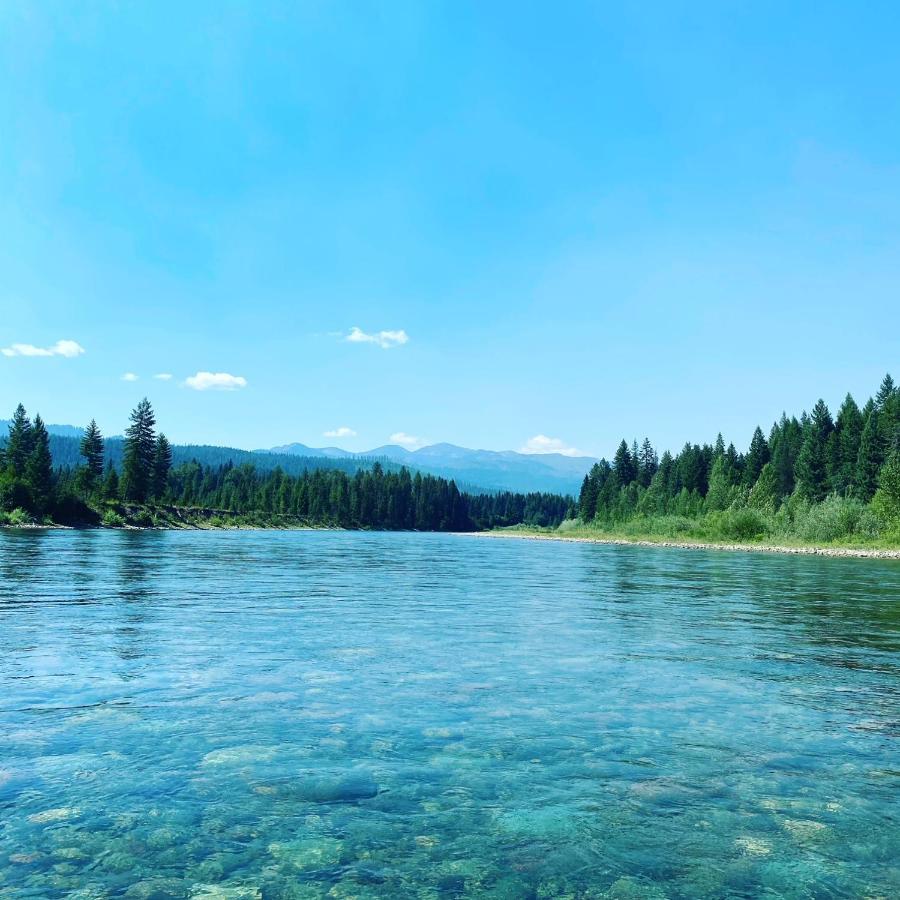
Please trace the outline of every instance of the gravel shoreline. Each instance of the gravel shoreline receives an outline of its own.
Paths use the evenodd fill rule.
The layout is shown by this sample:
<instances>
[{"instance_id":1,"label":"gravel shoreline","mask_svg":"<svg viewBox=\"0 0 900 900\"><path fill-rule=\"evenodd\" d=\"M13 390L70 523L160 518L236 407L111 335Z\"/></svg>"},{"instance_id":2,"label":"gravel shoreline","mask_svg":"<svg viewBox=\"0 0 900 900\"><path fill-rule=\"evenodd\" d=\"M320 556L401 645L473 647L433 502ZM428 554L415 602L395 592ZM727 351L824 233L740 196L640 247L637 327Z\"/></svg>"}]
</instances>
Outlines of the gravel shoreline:
<instances>
[{"instance_id":1,"label":"gravel shoreline","mask_svg":"<svg viewBox=\"0 0 900 900\"><path fill-rule=\"evenodd\" d=\"M792 555L811 555L844 558L900 559L900 550L882 549L809 547L799 547L757 544L742 544L666 541L634 540L548 534L534 534L494 531L492 532L469 532L467 536L532 540L542 540L622 546L634 546L654 548L670 548L692 550L716 550L761 553L774 553Z\"/></svg>"}]
</instances>

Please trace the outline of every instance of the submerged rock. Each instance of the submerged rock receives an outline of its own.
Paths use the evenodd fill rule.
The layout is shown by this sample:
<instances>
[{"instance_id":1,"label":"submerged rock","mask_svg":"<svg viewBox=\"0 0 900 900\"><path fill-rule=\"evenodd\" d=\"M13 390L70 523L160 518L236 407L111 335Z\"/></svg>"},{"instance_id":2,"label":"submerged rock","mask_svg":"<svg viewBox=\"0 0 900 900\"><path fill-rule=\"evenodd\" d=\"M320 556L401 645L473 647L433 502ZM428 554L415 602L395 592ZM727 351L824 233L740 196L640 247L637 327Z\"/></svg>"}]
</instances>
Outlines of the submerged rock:
<instances>
[{"instance_id":1,"label":"submerged rock","mask_svg":"<svg viewBox=\"0 0 900 900\"><path fill-rule=\"evenodd\" d=\"M274 794L296 800L317 803L350 803L373 798L379 793L379 788L371 774L367 770L333 775L310 773L291 781L259 786L263 788L271 788Z\"/></svg>"}]
</instances>

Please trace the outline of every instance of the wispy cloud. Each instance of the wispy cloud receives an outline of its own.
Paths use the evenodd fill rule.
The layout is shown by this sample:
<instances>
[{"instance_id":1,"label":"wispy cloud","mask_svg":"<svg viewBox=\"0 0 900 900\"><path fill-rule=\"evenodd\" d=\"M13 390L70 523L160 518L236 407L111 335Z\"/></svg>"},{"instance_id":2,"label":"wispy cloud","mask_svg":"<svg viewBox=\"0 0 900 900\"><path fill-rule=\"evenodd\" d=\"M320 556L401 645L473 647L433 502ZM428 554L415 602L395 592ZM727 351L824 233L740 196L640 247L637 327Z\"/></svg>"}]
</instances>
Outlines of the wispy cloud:
<instances>
[{"instance_id":1,"label":"wispy cloud","mask_svg":"<svg viewBox=\"0 0 900 900\"><path fill-rule=\"evenodd\" d=\"M355 437L357 436L357 432L351 428L346 426L342 426L332 430L328 430L323 433L323 436L331 438L344 438Z\"/></svg>"},{"instance_id":2,"label":"wispy cloud","mask_svg":"<svg viewBox=\"0 0 900 900\"><path fill-rule=\"evenodd\" d=\"M375 343L383 349L388 349L409 343L409 337L405 330L384 330L372 333L363 332L359 327L354 326L344 338L345 341L355 343Z\"/></svg>"},{"instance_id":3,"label":"wispy cloud","mask_svg":"<svg viewBox=\"0 0 900 900\"><path fill-rule=\"evenodd\" d=\"M566 456L579 456L584 455L576 448L568 445L561 439L547 436L542 433L528 439L525 443L519 450L520 453L527 454L544 454L551 453L560 454Z\"/></svg>"},{"instance_id":4,"label":"wispy cloud","mask_svg":"<svg viewBox=\"0 0 900 900\"><path fill-rule=\"evenodd\" d=\"M126 372L121 376L121 380L127 382L135 382L140 379L137 374L130 372Z\"/></svg>"},{"instance_id":5,"label":"wispy cloud","mask_svg":"<svg viewBox=\"0 0 900 900\"><path fill-rule=\"evenodd\" d=\"M38 347L34 345L22 343L15 343L0 350L3 355L9 357L21 356L26 357L48 357L59 356L67 358L73 358L85 353L84 347L72 340L60 340L50 347Z\"/></svg>"},{"instance_id":6,"label":"wispy cloud","mask_svg":"<svg viewBox=\"0 0 900 900\"><path fill-rule=\"evenodd\" d=\"M158 373L153 376L154 379L162 381L170 381L174 376L170 373Z\"/></svg>"},{"instance_id":7,"label":"wispy cloud","mask_svg":"<svg viewBox=\"0 0 900 900\"><path fill-rule=\"evenodd\" d=\"M400 431L390 435L389 441L393 444L397 444L411 450L421 448L425 443L422 438Z\"/></svg>"},{"instance_id":8,"label":"wispy cloud","mask_svg":"<svg viewBox=\"0 0 900 900\"><path fill-rule=\"evenodd\" d=\"M247 380L241 376L237 376L227 373L216 373L199 371L194 375L189 377L184 381L184 385L198 391L215 390L229 391L247 387Z\"/></svg>"}]
</instances>

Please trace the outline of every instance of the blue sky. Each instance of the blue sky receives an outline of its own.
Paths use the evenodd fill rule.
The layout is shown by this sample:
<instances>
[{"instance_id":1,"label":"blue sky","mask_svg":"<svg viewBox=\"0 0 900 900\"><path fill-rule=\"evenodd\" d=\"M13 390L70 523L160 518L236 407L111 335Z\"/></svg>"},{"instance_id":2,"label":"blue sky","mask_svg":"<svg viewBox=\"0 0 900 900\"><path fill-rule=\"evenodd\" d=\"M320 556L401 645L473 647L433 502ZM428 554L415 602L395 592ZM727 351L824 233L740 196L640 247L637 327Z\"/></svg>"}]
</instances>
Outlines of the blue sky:
<instances>
[{"instance_id":1,"label":"blue sky","mask_svg":"<svg viewBox=\"0 0 900 900\"><path fill-rule=\"evenodd\" d=\"M8 3L0 13L0 349L0 416L22 401L50 421L81 424L94 415L107 433L122 432L129 410L146 392L172 440L262 447L295 440L364 450L395 436L516 450L539 434L586 453L610 455L621 436L649 436L661 448L714 438L717 430L745 446L754 426L824 398L834 408L848 389L864 400L889 368L900 377L900 20L890 3L710 3L676 4L354 3ZM356 436L325 437L343 427Z\"/></svg>"}]
</instances>

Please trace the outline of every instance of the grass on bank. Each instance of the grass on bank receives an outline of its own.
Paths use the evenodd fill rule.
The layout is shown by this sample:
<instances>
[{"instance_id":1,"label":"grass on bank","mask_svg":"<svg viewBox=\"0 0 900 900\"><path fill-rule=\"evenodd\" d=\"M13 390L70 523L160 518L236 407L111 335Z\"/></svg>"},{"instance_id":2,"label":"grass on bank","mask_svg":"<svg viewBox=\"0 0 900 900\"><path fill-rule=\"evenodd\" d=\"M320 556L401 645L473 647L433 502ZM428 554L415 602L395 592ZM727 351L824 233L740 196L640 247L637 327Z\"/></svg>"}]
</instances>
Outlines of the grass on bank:
<instances>
[{"instance_id":1,"label":"grass on bank","mask_svg":"<svg viewBox=\"0 0 900 900\"><path fill-rule=\"evenodd\" d=\"M522 533L615 540L662 542L692 542L716 544L757 544L761 546L781 546L859 549L900 549L900 520L887 521L878 517L869 505L850 498L831 496L821 503L813 504L787 502L776 512L745 507L712 512L693 517L675 515L637 516L621 522L585 523L579 520L565 520L558 529L542 529L525 526L516 526L506 531Z\"/></svg>"},{"instance_id":2,"label":"grass on bank","mask_svg":"<svg viewBox=\"0 0 900 900\"><path fill-rule=\"evenodd\" d=\"M191 529L236 529L245 528L304 529L316 527L300 517L260 511L256 512L238 513L227 510L147 504L142 505L111 501L105 501L95 506L84 505L73 516L54 521L49 516L35 517L20 507L8 512L0 509L0 526L15 527L55 526L78 527Z\"/></svg>"}]
</instances>

